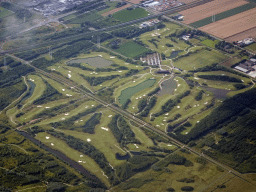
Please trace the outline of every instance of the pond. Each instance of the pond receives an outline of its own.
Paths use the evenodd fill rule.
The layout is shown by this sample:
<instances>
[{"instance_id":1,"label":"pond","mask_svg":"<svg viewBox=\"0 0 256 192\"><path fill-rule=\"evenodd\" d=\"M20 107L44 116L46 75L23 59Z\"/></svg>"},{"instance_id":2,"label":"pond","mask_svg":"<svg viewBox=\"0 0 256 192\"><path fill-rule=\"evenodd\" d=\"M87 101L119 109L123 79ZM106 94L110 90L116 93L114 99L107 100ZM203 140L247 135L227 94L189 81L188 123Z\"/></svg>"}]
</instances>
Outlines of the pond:
<instances>
[{"instance_id":1,"label":"pond","mask_svg":"<svg viewBox=\"0 0 256 192\"><path fill-rule=\"evenodd\" d=\"M29 92L24 96L20 102L20 103L30 98L32 95L36 86L33 82L29 81L28 82L28 83L30 87Z\"/></svg>"},{"instance_id":2,"label":"pond","mask_svg":"<svg viewBox=\"0 0 256 192\"><path fill-rule=\"evenodd\" d=\"M119 97L119 102L123 105L125 104L128 99L129 99L135 94L143 90L144 89L148 88L153 86L156 81L155 79L149 79L133 87L130 87L122 91L120 96Z\"/></svg>"},{"instance_id":3,"label":"pond","mask_svg":"<svg viewBox=\"0 0 256 192\"><path fill-rule=\"evenodd\" d=\"M160 91L160 93L156 96L162 96L166 94L173 94L174 90L177 88L177 84L175 80L172 78L170 79L169 79L165 81L161 84L162 88Z\"/></svg>"},{"instance_id":4,"label":"pond","mask_svg":"<svg viewBox=\"0 0 256 192\"><path fill-rule=\"evenodd\" d=\"M179 51L174 51L171 53L170 58L174 58L177 57L180 52L182 52L182 50L177 50Z\"/></svg>"},{"instance_id":5,"label":"pond","mask_svg":"<svg viewBox=\"0 0 256 192\"><path fill-rule=\"evenodd\" d=\"M67 64L78 63L85 63L93 67L100 68L107 67L114 63L113 62L109 60L107 60L99 56L96 57L84 58L82 58L74 59L67 62Z\"/></svg>"}]
</instances>

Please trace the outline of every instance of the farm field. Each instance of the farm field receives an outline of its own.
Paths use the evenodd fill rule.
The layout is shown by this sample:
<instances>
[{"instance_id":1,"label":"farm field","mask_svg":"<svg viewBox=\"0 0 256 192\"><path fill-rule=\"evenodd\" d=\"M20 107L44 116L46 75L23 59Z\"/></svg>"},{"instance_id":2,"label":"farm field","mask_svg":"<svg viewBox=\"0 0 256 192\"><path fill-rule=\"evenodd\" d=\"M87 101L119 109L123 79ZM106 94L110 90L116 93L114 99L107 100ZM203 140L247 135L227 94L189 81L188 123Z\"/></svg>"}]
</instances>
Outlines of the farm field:
<instances>
[{"instance_id":1,"label":"farm field","mask_svg":"<svg viewBox=\"0 0 256 192\"><path fill-rule=\"evenodd\" d=\"M7 17L13 14L13 12L9 10L2 7L0 7L0 19L6 17Z\"/></svg>"},{"instance_id":2,"label":"farm field","mask_svg":"<svg viewBox=\"0 0 256 192\"><path fill-rule=\"evenodd\" d=\"M98 20L102 18L102 16L96 13L90 12L91 13L87 13L80 15L79 15L73 18L67 19L66 22L68 24L81 24L86 22L90 22L88 21L92 22Z\"/></svg>"},{"instance_id":3,"label":"farm field","mask_svg":"<svg viewBox=\"0 0 256 192\"><path fill-rule=\"evenodd\" d=\"M121 46L117 49L115 49L115 51L125 56L130 57L132 58L145 52L149 50L148 49L136 43L132 42L127 42L127 43L120 45Z\"/></svg>"},{"instance_id":4,"label":"farm field","mask_svg":"<svg viewBox=\"0 0 256 192\"><path fill-rule=\"evenodd\" d=\"M256 38L256 27L249 29L245 31L239 33L231 36L227 38L225 38L225 40L232 43L233 41L237 41L242 40L249 37Z\"/></svg>"},{"instance_id":5,"label":"farm field","mask_svg":"<svg viewBox=\"0 0 256 192\"><path fill-rule=\"evenodd\" d=\"M215 22L217 22L227 18L229 18L233 16L237 16L238 14L243 13L256 7L255 6L254 4L246 4L239 7L237 7L215 15ZM212 16L211 16L204 19L191 23L189 24L192 26L196 28L198 28L203 27L212 23Z\"/></svg>"},{"instance_id":6,"label":"farm field","mask_svg":"<svg viewBox=\"0 0 256 192\"><path fill-rule=\"evenodd\" d=\"M108 12L116 8L117 2L111 1L113 2L106 2L106 3L108 7L108 8L102 10L97 12L97 14L99 14L103 16L105 16L103 14Z\"/></svg>"},{"instance_id":7,"label":"farm field","mask_svg":"<svg viewBox=\"0 0 256 192\"><path fill-rule=\"evenodd\" d=\"M138 4L143 0L125 0L132 3L133 4Z\"/></svg>"},{"instance_id":8,"label":"farm field","mask_svg":"<svg viewBox=\"0 0 256 192\"><path fill-rule=\"evenodd\" d=\"M148 16L149 12L148 12L145 10L141 8L137 8L130 10L125 10L127 9L118 12L114 14L113 13L113 18L114 18L123 22L127 22L129 21L138 19L144 17Z\"/></svg>"},{"instance_id":9,"label":"farm field","mask_svg":"<svg viewBox=\"0 0 256 192\"><path fill-rule=\"evenodd\" d=\"M252 28L255 27L256 27L256 8L253 8L253 9L237 14L231 17L226 18L216 22L210 24L199 28L201 30L221 38L227 38L236 34Z\"/></svg>"},{"instance_id":10,"label":"farm field","mask_svg":"<svg viewBox=\"0 0 256 192\"><path fill-rule=\"evenodd\" d=\"M127 8L131 6L130 4L127 4L123 6L118 8L115 8L106 12L102 13L101 15L105 17L109 15L111 15L117 12Z\"/></svg>"},{"instance_id":11,"label":"farm field","mask_svg":"<svg viewBox=\"0 0 256 192\"><path fill-rule=\"evenodd\" d=\"M212 16L213 13L217 15L217 13L218 14L232 9L243 5L248 4L248 2L244 0L226 0L218 1L220 0L216 0L197 6L193 8L188 9L179 13L186 17L184 17L184 23L187 24L193 23L200 20L207 18ZM216 15L216 20L217 18L217 16Z\"/></svg>"},{"instance_id":12,"label":"farm field","mask_svg":"<svg viewBox=\"0 0 256 192\"><path fill-rule=\"evenodd\" d=\"M250 45L245 48L248 48L249 50L256 51L256 43L254 43Z\"/></svg>"},{"instance_id":13,"label":"farm field","mask_svg":"<svg viewBox=\"0 0 256 192\"><path fill-rule=\"evenodd\" d=\"M223 61L228 58L227 56L222 54L217 51L213 50L210 51L206 50L202 50L195 53L193 53L188 56L183 57L179 58L173 62L173 65L183 70L191 70L205 66L210 65L214 63L219 63Z\"/></svg>"}]
</instances>

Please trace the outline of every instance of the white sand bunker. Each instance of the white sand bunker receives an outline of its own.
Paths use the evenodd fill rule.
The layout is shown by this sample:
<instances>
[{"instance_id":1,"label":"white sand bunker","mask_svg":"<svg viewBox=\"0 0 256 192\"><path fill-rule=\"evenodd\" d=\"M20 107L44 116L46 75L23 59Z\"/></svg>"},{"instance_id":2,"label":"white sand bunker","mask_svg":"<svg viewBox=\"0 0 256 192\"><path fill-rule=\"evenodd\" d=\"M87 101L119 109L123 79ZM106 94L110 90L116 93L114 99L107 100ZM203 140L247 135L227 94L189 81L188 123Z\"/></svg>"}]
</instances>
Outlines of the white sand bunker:
<instances>
[{"instance_id":1,"label":"white sand bunker","mask_svg":"<svg viewBox=\"0 0 256 192\"><path fill-rule=\"evenodd\" d=\"M70 113L65 113L65 116L68 116L69 114Z\"/></svg>"},{"instance_id":2,"label":"white sand bunker","mask_svg":"<svg viewBox=\"0 0 256 192\"><path fill-rule=\"evenodd\" d=\"M52 144L51 142L51 146L54 146L53 142Z\"/></svg>"},{"instance_id":3,"label":"white sand bunker","mask_svg":"<svg viewBox=\"0 0 256 192\"><path fill-rule=\"evenodd\" d=\"M112 58L116 58L113 56L109 57Z\"/></svg>"},{"instance_id":4,"label":"white sand bunker","mask_svg":"<svg viewBox=\"0 0 256 192\"><path fill-rule=\"evenodd\" d=\"M137 144L135 144L133 145L137 148L139 148Z\"/></svg>"},{"instance_id":5,"label":"white sand bunker","mask_svg":"<svg viewBox=\"0 0 256 192\"><path fill-rule=\"evenodd\" d=\"M83 161L83 163L86 163L86 161Z\"/></svg>"},{"instance_id":6,"label":"white sand bunker","mask_svg":"<svg viewBox=\"0 0 256 192\"><path fill-rule=\"evenodd\" d=\"M34 82L34 80L30 78L29 80L33 82Z\"/></svg>"},{"instance_id":7,"label":"white sand bunker","mask_svg":"<svg viewBox=\"0 0 256 192\"><path fill-rule=\"evenodd\" d=\"M169 146L173 146L170 144L166 145Z\"/></svg>"},{"instance_id":8,"label":"white sand bunker","mask_svg":"<svg viewBox=\"0 0 256 192\"><path fill-rule=\"evenodd\" d=\"M101 55L97 55L101 57L103 56Z\"/></svg>"},{"instance_id":9,"label":"white sand bunker","mask_svg":"<svg viewBox=\"0 0 256 192\"><path fill-rule=\"evenodd\" d=\"M204 103L205 105L209 103L207 102Z\"/></svg>"},{"instance_id":10,"label":"white sand bunker","mask_svg":"<svg viewBox=\"0 0 256 192\"><path fill-rule=\"evenodd\" d=\"M53 68L50 70L55 71L55 69Z\"/></svg>"},{"instance_id":11,"label":"white sand bunker","mask_svg":"<svg viewBox=\"0 0 256 192\"><path fill-rule=\"evenodd\" d=\"M200 121L197 121L198 124Z\"/></svg>"},{"instance_id":12,"label":"white sand bunker","mask_svg":"<svg viewBox=\"0 0 256 192\"><path fill-rule=\"evenodd\" d=\"M198 80L199 78L198 77L194 77L194 79Z\"/></svg>"},{"instance_id":13,"label":"white sand bunker","mask_svg":"<svg viewBox=\"0 0 256 192\"><path fill-rule=\"evenodd\" d=\"M135 82L137 81L132 81Z\"/></svg>"},{"instance_id":14,"label":"white sand bunker","mask_svg":"<svg viewBox=\"0 0 256 192\"><path fill-rule=\"evenodd\" d=\"M46 135L46 139L49 139L51 137L47 136Z\"/></svg>"},{"instance_id":15,"label":"white sand bunker","mask_svg":"<svg viewBox=\"0 0 256 192\"><path fill-rule=\"evenodd\" d=\"M91 142L91 139L89 138L88 137L87 142Z\"/></svg>"},{"instance_id":16,"label":"white sand bunker","mask_svg":"<svg viewBox=\"0 0 256 192\"><path fill-rule=\"evenodd\" d=\"M46 107L44 108L49 109L51 107Z\"/></svg>"},{"instance_id":17,"label":"white sand bunker","mask_svg":"<svg viewBox=\"0 0 256 192\"><path fill-rule=\"evenodd\" d=\"M101 84L100 86L102 86Z\"/></svg>"},{"instance_id":18,"label":"white sand bunker","mask_svg":"<svg viewBox=\"0 0 256 192\"><path fill-rule=\"evenodd\" d=\"M80 157L83 157L83 155L80 155Z\"/></svg>"},{"instance_id":19,"label":"white sand bunker","mask_svg":"<svg viewBox=\"0 0 256 192\"><path fill-rule=\"evenodd\" d=\"M62 89L62 91L65 91L65 89Z\"/></svg>"},{"instance_id":20,"label":"white sand bunker","mask_svg":"<svg viewBox=\"0 0 256 192\"><path fill-rule=\"evenodd\" d=\"M81 163L83 161L80 160L77 162Z\"/></svg>"},{"instance_id":21,"label":"white sand bunker","mask_svg":"<svg viewBox=\"0 0 256 192\"><path fill-rule=\"evenodd\" d=\"M160 125L155 125L158 127L160 127Z\"/></svg>"},{"instance_id":22,"label":"white sand bunker","mask_svg":"<svg viewBox=\"0 0 256 192\"><path fill-rule=\"evenodd\" d=\"M169 113L164 114L167 115L169 115Z\"/></svg>"},{"instance_id":23,"label":"white sand bunker","mask_svg":"<svg viewBox=\"0 0 256 192\"><path fill-rule=\"evenodd\" d=\"M180 108L180 106L177 106L177 108Z\"/></svg>"},{"instance_id":24,"label":"white sand bunker","mask_svg":"<svg viewBox=\"0 0 256 192\"><path fill-rule=\"evenodd\" d=\"M100 128L106 131L109 131L109 129L104 127L102 127Z\"/></svg>"},{"instance_id":25,"label":"white sand bunker","mask_svg":"<svg viewBox=\"0 0 256 192\"><path fill-rule=\"evenodd\" d=\"M93 107L95 105L90 105Z\"/></svg>"},{"instance_id":26,"label":"white sand bunker","mask_svg":"<svg viewBox=\"0 0 256 192\"><path fill-rule=\"evenodd\" d=\"M165 121L166 121L166 119L162 120Z\"/></svg>"},{"instance_id":27,"label":"white sand bunker","mask_svg":"<svg viewBox=\"0 0 256 192\"><path fill-rule=\"evenodd\" d=\"M71 74L68 74L68 78L71 78Z\"/></svg>"},{"instance_id":28,"label":"white sand bunker","mask_svg":"<svg viewBox=\"0 0 256 192\"><path fill-rule=\"evenodd\" d=\"M137 97L136 99L138 99Z\"/></svg>"},{"instance_id":29,"label":"white sand bunker","mask_svg":"<svg viewBox=\"0 0 256 192\"><path fill-rule=\"evenodd\" d=\"M176 85L179 87L181 84Z\"/></svg>"},{"instance_id":30,"label":"white sand bunker","mask_svg":"<svg viewBox=\"0 0 256 192\"><path fill-rule=\"evenodd\" d=\"M123 71L119 71L117 72L121 72Z\"/></svg>"},{"instance_id":31,"label":"white sand bunker","mask_svg":"<svg viewBox=\"0 0 256 192\"><path fill-rule=\"evenodd\" d=\"M67 94L65 95L67 96L71 96L73 95Z\"/></svg>"},{"instance_id":32,"label":"white sand bunker","mask_svg":"<svg viewBox=\"0 0 256 192\"><path fill-rule=\"evenodd\" d=\"M38 105L37 107L39 108L44 106Z\"/></svg>"},{"instance_id":33,"label":"white sand bunker","mask_svg":"<svg viewBox=\"0 0 256 192\"><path fill-rule=\"evenodd\" d=\"M173 90L176 91L177 91L177 89Z\"/></svg>"},{"instance_id":34,"label":"white sand bunker","mask_svg":"<svg viewBox=\"0 0 256 192\"><path fill-rule=\"evenodd\" d=\"M65 120L65 118L60 119L63 120Z\"/></svg>"},{"instance_id":35,"label":"white sand bunker","mask_svg":"<svg viewBox=\"0 0 256 192\"><path fill-rule=\"evenodd\" d=\"M107 116L110 117L112 117L112 115Z\"/></svg>"},{"instance_id":36,"label":"white sand bunker","mask_svg":"<svg viewBox=\"0 0 256 192\"><path fill-rule=\"evenodd\" d=\"M161 125L164 125L162 122Z\"/></svg>"},{"instance_id":37,"label":"white sand bunker","mask_svg":"<svg viewBox=\"0 0 256 192\"><path fill-rule=\"evenodd\" d=\"M71 71L68 72L71 73Z\"/></svg>"},{"instance_id":38,"label":"white sand bunker","mask_svg":"<svg viewBox=\"0 0 256 192\"><path fill-rule=\"evenodd\" d=\"M85 106L85 108L88 108L88 106Z\"/></svg>"},{"instance_id":39,"label":"white sand bunker","mask_svg":"<svg viewBox=\"0 0 256 192\"><path fill-rule=\"evenodd\" d=\"M145 97L147 95L144 94L143 96Z\"/></svg>"}]
</instances>

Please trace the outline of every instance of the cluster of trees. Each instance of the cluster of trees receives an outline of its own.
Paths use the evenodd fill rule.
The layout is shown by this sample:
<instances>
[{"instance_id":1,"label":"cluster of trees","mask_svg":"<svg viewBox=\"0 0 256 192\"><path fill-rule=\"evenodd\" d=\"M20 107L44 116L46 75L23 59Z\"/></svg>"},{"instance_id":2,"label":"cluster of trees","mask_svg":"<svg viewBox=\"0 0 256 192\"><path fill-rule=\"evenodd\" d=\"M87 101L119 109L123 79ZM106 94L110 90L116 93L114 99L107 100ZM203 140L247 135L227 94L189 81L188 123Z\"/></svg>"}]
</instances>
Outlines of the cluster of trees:
<instances>
[{"instance_id":1,"label":"cluster of trees","mask_svg":"<svg viewBox=\"0 0 256 192\"><path fill-rule=\"evenodd\" d=\"M158 47L158 46L156 42L158 42L160 41L154 38L150 40L148 40L148 41L153 44L157 49Z\"/></svg>"},{"instance_id":2,"label":"cluster of trees","mask_svg":"<svg viewBox=\"0 0 256 192\"><path fill-rule=\"evenodd\" d=\"M202 98L204 91L205 90L200 90L202 91L199 91L195 97L196 102L197 101L200 101Z\"/></svg>"},{"instance_id":3,"label":"cluster of trees","mask_svg":"<svg viewBox=\"0 0 256 192\"><path fill-rule=\"evenodd\" d=\"M89 133L91 134L95 133L95 129L96 125L98 125L100 122L100 118L101 120L102 113L96 113L87 121L86 122L82 127L83 132Z\"/></svg>"},{"instance_id":4,"label":"cluster of trees","mask_svg":"<svg viewBox=\"0 0 256 192\"><path fill-rule=\"evenodd\" d=\"M161 111L153 115L157 117L172 110L177 104L181 102L180 100L185 97L189 95L191 91L189 90L183 93L178 95L174 100L172 99L168 100L161 108Z\"/></svg>"},{"instance_id":5,"label":"cluster of trees","mask_svg":"<svg viewBox=\"0 0 256 192\"><path fill-rule=\"evenodd\" d=\"M114 87L110 87L103 89L97 92L97 96L101 99L107 102L108 103L113 103L114 101L113 93L114 91Z\"/></svg>"},{"instance_id":6,"label":"cluster of trees","mask_svg":"<svg viewBox=\"0 0 256 192\"><path fill-rule=\"evenodd\" d=\"M160 87L157 87L157 88L146 95L151 96L157 93L161 90Z\"/></svg>"},{"instance_id":7,"label":"cluster of trees","mask_svg":"<svg viewBox=\"0 0 256 192\"><path fill-rule=\"evenodd\" d=\"M140 71L137 69L130 69L125 75L125 77L133 76L134 75L138 73Z\"/></svg>"},{"instance_id":8,"label":"cluster of trees","mask_svg":"<svg viewBox=\"0 0 256 192\"><path fill-rule=\"evenodd\" d=\"M234 47L231 43L224 41L219 41L219 42L215 44L215 48L216 48L228 53L233 54L235 53L233 49Z\"/></svg>"},{"instance_id":9,"label":"cluster of trees","mask_svg":"<svg viewBox=\"0 0 256 192\"><path fill-rule=\"evenodd\" d=\"M70 118L66 120L59 122L57 122L51 123L52 126L56 128L56 127L61 128L67 128L73 130L75 126L74 123L74 122L78 120L82 117L92 113L96 112L96 110L102 107L102 105L98 105L98 106L88 109L86 111L76 114L78 115L73 116Z\"/></svg>"},{"instance_id":10,"label":"cluster of trees","mask_svg":"<svg viewBox=\"0 0 256 192\"><path fill-rule=\"evenodd\" d=\"M147 117L150 111L155 105L157 101L157 97L155 96L153 96L150 100L149 102L143 111L140 115L140 116L145 117Z\"/></svg>"},{"instance_id":11,"label":"cluster of trees","mask_svg":"<svg viewBox=\"0 0 256 192\"><path fill-rule=\"evenodd\" d=\"M173 47L173 45L168 43L165 45L168 47Z\"/></svg>"},{"instance_id":12,"label":"cluster of trees","mask_svg":"<svg viewBox=\"0 0 256 192\"><path fill-rule=\"evenodd\" d=\"M100 7L104 5L106 5L106 3L102 0L97 0L93 1L88 1L84 2L80 5L75 8L78 10L78 13L83 13L89 11L98 7Z\"/></svg>"},{"instance_id":13,"label":"cluster of trees","mask_svg":"<svg viewBox=\"0 0 256 192\"><path fill-rule=\"evenodd\" d=\"M210 80L223 81L233 82L242 83L241 79L235 78L236 77L232 77L225 75L198 75L199 78L206 79Z\"/></svg>"},{"instance_id":14,"label":"cluster of trees","mask_svg":"<svg viewBox=\"0 0 256 192\"><path fill-rule=\"evenodd\" d=\"M128 162L117 166L116 169L116 173L118 177L119 177L121 181L125 181L126 180L138 172L142 171L147 168L159 160L155 157L150 157L138 155L135 155L129 159Z\"/></svg>"},{"instance_id":15,"label":"cluster of trees","mask_svg":"<svg viewBox=\"0 0 256 192\"><path fill-rule=\"evenodd\" d=\"M82 74L81 73L81 77L82 77L92 86L96 86L103 83L103 82L114 79L120 76L121 75L112 75L108 76L96 77L92 77L86 76Z\"/></svg>"},{"instance_id":16,"label":"cluster of trees","mask_svg":"<svg viewBox=\"0 0 256 192\"><path fill-rule=\"evenodd\" d=\"M111 120L108 126L112 132L118 143L119 143L123 146L130 143L136 143L140 144L140 143L135 137L135 135L126 121L123 117L119 115L115 115Z\"/></svg>"},{"instance_id":17,"label":"cluster of trees","mask_svg":"<svg viewBox=\"0 0 256 192\"><path fill-rule=\"evenodd\" d=\"M3 167L9 164L8 161L15 159L14 168L16 169L11 170L0 169L0 185L13 190L17 186L23 186L38 183L42 180L49 182L56 182L69 183L73 184L75 182L79 181L79 179L76 175L72 173L67 169L59 164L57 160L52 157L51 155L47 155L36 149L30 150L33 154L32 155L28 154L22 153L12 147L6 145L0 147L0 157L1 159L0 166Z\"/></svg>"},{"instance_id":18,"label":"cluster of trees","mask_svg":"<svg viewBox=\"0 0 256 192\"><path fill-rule=\"evenodd\" d=\"M110 182L111 183L116 184L120 183L119 182L115 175L114 171L107 160L104 154L97 149L91 144L82 140L69 135L65 135L64 133L56 132L52 130L47 132L50 134L61 139L66 142L69 146L70 147L92 158L100 167L108 177Z\"/></svg>"},{"instance_id":19,"label":"cluster of trees","mask_svg":"<svg viewBox=\"0 0 256 192\"><path fill-rule=\"evenodd\" d=\"M85 66L78 63L71 63L67 64L68 66L80 68L80 69L90 71L94 71L94 70Z\"/></svg>"},{"instance_id":20,"label":"cluster of trees","mask_svg":"<svg viewBox=\"0 0 256 192\"><path fill-rule=\"evenodd\" d=\"M43 80L46 86L46 88L41 96L33 102L33 104L38 105L40 105L46 103L50 101L53 101L58 99L62 97L62 94L60 93L54 88L45 80Z\"/></svg>"},{"instance_id":21,"label":"cluster of trees","mask_svg":"<svg viewBox=\"0 0 256 192\"><path fill-rule=\"evenodd\" d=\"M128 99L127 100L123 106L122 107L123 109L127 109L129 104L132 102L130 101L132 100Z\"/></svg>"},{"instance_id":22,"label":"cluster of trees","mask_svg":"<svg viewBox=\"0 0 256 192\"><path fill-rule=\"evenodd\" d=\"M29 18L33 15L32 14L29 10L21 8L14 4L7 2L1 2L0 6L1 4L1 6L14 12L16 13L14 14L18 17L16 18L23 19L25 16L25 18Z\"/></svg>"},{"instance_id":23,"label":"cluster of trees","mask_svg":"<svg viewBox=\"0 0 256 192\"><path fill-rule=\"evenodd\" d=\"M154 26L142 28L141 30L140 28L133 26L132 26L122 29L117 30L112 32L113 35L118 37L122 37L128 39L130 39L138 36L144 33L151 31L153 31L155 28ZM158 23L157 25L156 23L157 28L160 29L165 27L166 26L162 23Z\"/></svg>"},{"instance_id":24,"label":"cluster of trees","mask_svg":"<svg viewBox=\"0 0 256 192\"><path fill-rule=\"evenodd\" d=\"M87 21L80 25L83 26L92 27L96 29L106 28L107 27L121 23L119 22L121 21L111 18L112 17L107 17L105 18L100 20L92 21Z\"/></svg>"},{"instance_id":25,"label":"cluster of trees","mask_svg":"<svg viewBox=\"0 0 256 192\"><path fill-rule=\"evenodd\" d=\"M224 101L218 108L215 108L213 112L209 115L203 119L193 127L189 133L185 135L177 134L175 135L171 133L168 133L172 136L186 143L187 143L192 140L194 140L203 135L214 129L219 129L228 124L236 119L237 115L238 115L243 112L246 108L247 107L252 109L256 109L256 88L254 88L242 93L237 95Z\"/></svg>"},{"instance_id":26,"label":"cluster of trees","mask_svg":"<svg viewBox=\"0 0 256 192\"><path fill-rule=\"evenodd\" d=\"M138 113L142 111L147 105L147 98L144 98L140 100L138 104Z\"/></svg>"}]
</instances>

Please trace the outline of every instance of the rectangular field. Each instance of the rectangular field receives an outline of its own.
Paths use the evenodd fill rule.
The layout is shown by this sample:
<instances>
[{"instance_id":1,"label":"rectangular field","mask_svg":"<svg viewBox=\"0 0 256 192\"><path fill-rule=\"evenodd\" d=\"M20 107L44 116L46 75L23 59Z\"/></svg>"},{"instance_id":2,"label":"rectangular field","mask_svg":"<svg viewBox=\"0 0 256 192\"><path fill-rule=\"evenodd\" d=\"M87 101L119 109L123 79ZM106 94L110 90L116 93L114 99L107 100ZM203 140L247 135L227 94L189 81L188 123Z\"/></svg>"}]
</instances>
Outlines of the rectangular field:
<instances>
[{"instance_id":1,"label":"rectangular field","mask_svg":"<svg viewBox=\"0 0 256 192\"><path fill-rule=\"evenodd\" d=\"M13 14L13 12L6 9L2 7L0 7L0 18L3 18Z\"/></svg>"},{"instance_id":2,"label":"rectangular field","mask_svg":"<svg viewBox=\"0 0 256 192\"><path fill-rule=\"evenodd\" d=\"M125 0L132 3L133 4L138 4L143 0Z\"/></svg>"},{"instance_id":3,"label":"rectangular field","mask_svg":"<svg viewBox=\"0 0 256 192\"><path fill-rule=\"evenodd\" d=\"M229 37L225 39L225 40L229 42L238 41L249 37L254 38L256 38L256 27L255 27L253 28L252 28L248 30L242 32Z\"/></svg>"},{"instance_id":4,"label":"rectangular field","mask_svg":"<svg viewBox=\"0 0 256 192\"><path fill-rule=\"evenodd\" d=\"M246 47L247 48L251 50L256 51L256 43L254 43Z\"/></svg>"},{"instance_id":5,"label":"rectangular field","mask_svg":"<svg viewBox=\"0 0 256 192\"><path fill-rule=\"evenodd\" d=\"M213 12L214 14L218 14L243 5L248 4L248 2L244 0L226 0L218 1L220 0L215 0L210 2L202 5L197 6L193 8L188 9L181 12L179 13L185 16L184 19L184 23L187 24L193 23L200 20L207 18L212 16Z\"/></svg>"},{"instance_id":6,"label":"rectangular field","mask_svg":"<svg viewBox=\"0 0 256 192\"><path fill-rule=\"evenodd\" d=\"M141 8L136 8L132 10L123 10L118 12L114 14L113 13L113 18L114 18L123 22L127 22L133 20L134 20L148 16L149 13L145 10Z\"/></svg>"},{"instance_id":7,"label":"rectangular field","mask_svg":"<svg viewBox=\"0 0 256 192\"><path fill-rule=\"evenodd\" d=\"M207 39L201 42L201 43L212 48L215 48L215 44L219 41L217 40L214 41Z\"/></svg>"},{"instance_id":8,"label":"rectangular field","mask_svg":"<svg viewBox=\"0 0 256 192\"><path fill-rule=\"evenodd\" d=\"M132 58L137 56L147 51L148 51L148 49L140 45L133 42L128 42L120 46L120 48L115 50L117 52L123 55L128 57L132 57Z\"/></svg>"},{"instance_id":9,"label":"rectangular field","mask_svg":"<svg viewBox=\"0 0 256 192\"><path fill-rule=\"evenodd\" d=\"M254 8L252 9L239 14L237 14L231 17L224 19L221 20L199 28L199 29L203 31L211 34L221 38L227 38L236 34L252 28L256 27L256 8Z\"/></svg>"},{"instance_id":10,"label":"rectangular field","mask_svg":"<svg viewBox=\"0 0 256 192\"><path fill-rule=\"evenodd\" d=\"M243 13L251 9L255 8L255 5L253 4L246 4L239 7L223 12L216 15L215 16L215 22L219 21L223 19L238 15L238 14ZM195 22L190 24L192 26L196 28L199 28L207 25L213 23L212 20L212 16L206 18ZM212 11L211 13L213 13Z\"/></svg>"},{"instance_id":11,"label":"rectangular field","mask_svg":"<svg viewBox=\"0 0 256 192\"><path fill-rule=\"evenodd\" d=\"M132 5L128 4L127 5L117 8L111 10L100 15L104 16L107 16L115 13L122 10L127 8L131 6Z\"/></svg>"},{"instance_id":12,"label":"rectangular field","mask_svg":"<svg viewBox=\"0 0 256 192\"><path fill-rule=\"evenodd\" d=\"M81 15L80 15L74 18L69 19L67 22L69 24L81 24L87 21L95 21L101 18L102 18L102 16L95 13L86 13Z\"/></svg>"}]
</instances>

